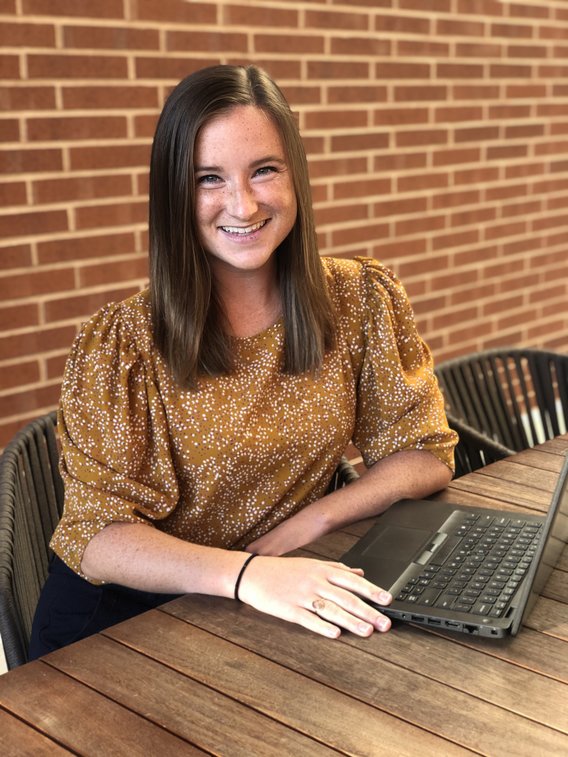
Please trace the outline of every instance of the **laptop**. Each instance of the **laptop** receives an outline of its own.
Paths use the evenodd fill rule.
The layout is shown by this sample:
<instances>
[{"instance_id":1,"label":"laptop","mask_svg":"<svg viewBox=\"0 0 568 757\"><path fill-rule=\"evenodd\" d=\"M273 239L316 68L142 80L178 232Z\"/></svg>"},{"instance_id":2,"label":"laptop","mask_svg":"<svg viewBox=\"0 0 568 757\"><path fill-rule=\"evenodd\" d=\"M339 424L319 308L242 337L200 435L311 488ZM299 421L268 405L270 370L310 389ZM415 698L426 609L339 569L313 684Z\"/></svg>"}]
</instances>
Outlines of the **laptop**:
<instances>
[{"instance_id":1,"label":"laptop","mask_svg":"<svg viewBox=\"0 0 568 757\"><path fill-rule=\"evenodd\" d=\"M376 607L392 618L442 629L490 637L516 635L533 607L568 540L568 455L566 455L547 515L541 516L503 510L479 508L429 500L401 500L379 517L377 522L341 559L347 565L364 569L366 578L393 593L392 605Z\"/></svg>"}]
</instances>

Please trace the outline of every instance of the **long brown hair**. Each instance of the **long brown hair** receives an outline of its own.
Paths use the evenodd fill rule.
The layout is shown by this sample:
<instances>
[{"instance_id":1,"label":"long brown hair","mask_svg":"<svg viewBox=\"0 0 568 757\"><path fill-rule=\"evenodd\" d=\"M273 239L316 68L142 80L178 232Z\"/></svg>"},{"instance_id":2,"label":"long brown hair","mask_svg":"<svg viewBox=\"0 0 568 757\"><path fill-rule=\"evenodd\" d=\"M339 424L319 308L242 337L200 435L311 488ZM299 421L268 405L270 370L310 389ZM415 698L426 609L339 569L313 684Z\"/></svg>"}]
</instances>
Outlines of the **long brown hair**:
<instances>
[{"instance_id":1,"label":"long brown hair","mask_svg":"<svg viewBox=\"0 0 568 757\"><path fill-rule=\"evenodd\" d=\"M325 353L335 342L335 323L333 310L318 252L305 151L292 113L281 91L265 72L254 66L220 66L199 70L181 81L167 99L158 123L153 143L150 171L150 290L154 340L178 383L185 388L195 388L199 374L218 375L231 372L233 362L231 339L227 334L207 255L198 238L195 213L194 149L199 130L213 118L237 106L253 105L262 109L271 117L281 136L297 200L297 216L293 228L277 250L276 256L285 330L283 372L295 373L314 370L321 366Z\"/></svg>"}]
</instances>

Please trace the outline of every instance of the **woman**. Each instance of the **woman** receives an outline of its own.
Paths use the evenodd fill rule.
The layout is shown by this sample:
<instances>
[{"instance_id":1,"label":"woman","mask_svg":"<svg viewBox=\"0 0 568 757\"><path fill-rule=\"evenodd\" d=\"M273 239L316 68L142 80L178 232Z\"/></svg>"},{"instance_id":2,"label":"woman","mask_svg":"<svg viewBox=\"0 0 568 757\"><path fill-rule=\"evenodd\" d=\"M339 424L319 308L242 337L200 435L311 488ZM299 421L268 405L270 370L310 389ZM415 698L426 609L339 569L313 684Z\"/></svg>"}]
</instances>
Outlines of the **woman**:
<instances>
[{"instance_id":1,"label":"woman","mask_svg":"<svg viewBox=\"0 0 568 757\"><path fill-rule=\"evenodd\" d=\"M386 606L391 595L366 580L360 571L340 564L282 555L350 522L377 514L402 497L421 497L445 486L450 480L455 435L448 429L428 350L418 335L405 293L394 275L375 261L320 259L317 250L305 153L291 112L278 87L256 67L217 66L191 74L174 89L159 119L152 152L150 186L150 289L119 304L109 305L94 316L77 337L66 368L59 418L66 500L64 515L52 539L55 559L36 614L30 655L39 655L180 593L194 592L234 598L328 637L337 637L343 628L362 636L389 629L391 621L365 600ZM325 496L326 488L347 444L353 438L369 468L355 484Z\"/></svg>"}]
</instances>

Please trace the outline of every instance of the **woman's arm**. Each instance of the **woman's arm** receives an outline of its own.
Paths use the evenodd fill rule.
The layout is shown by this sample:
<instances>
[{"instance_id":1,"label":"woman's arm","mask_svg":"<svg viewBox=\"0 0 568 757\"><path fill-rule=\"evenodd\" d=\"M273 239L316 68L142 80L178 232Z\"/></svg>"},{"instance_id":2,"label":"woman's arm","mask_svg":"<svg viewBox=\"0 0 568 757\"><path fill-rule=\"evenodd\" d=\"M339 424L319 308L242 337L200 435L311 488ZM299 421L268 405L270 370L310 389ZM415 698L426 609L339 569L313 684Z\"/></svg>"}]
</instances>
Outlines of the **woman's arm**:
<instances>
[{"instance_id":1,"label":"woman's arm","mask_svg":"<svg viewBox=\"0 0 568 757\"><path fill-rule=\"evenodd\" d=\"M419 450L397 452L374 464L356 481L314 502L249 545L247 550L261 554L281 555L303 546L328 533L355 521L381 513L396 501L406 498L421 498L446 487L452 476L450 469L430 452Z\"/></svg>"},{"instance_id":2,"label":"woman's arm","mask_svg":"<svg viewBox=\"0 0 568 757\"><path fill-rule=\"evenodd\" d=\"M239 598L261 611L300 625L322 635L334 638L340 635L342 627L360 636L369 636L374 630L387 631L391 621L360 597L385 605L391 601L391 596L362 577L362 572L340 564L304 558L256 556L246 568L240 584ZM237 577L249 554L188 543L144 524L114 523L102 529L88 544L81 563L81 570L90 578L117 583L141 590L169 593L201 593L233 598Z\"/></svg>"}]
</instances>

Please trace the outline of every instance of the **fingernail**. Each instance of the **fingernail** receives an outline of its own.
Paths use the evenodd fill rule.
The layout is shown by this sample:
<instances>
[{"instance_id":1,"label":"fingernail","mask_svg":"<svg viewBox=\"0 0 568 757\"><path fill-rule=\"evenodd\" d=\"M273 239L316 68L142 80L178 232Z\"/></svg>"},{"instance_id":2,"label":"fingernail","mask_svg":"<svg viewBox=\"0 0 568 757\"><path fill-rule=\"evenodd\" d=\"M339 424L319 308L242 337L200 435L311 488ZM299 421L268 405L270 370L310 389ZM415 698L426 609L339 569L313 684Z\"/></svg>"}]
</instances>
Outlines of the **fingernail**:
<instances>
[{"instance_id":1,"label":"fingernail","mask_svg":"<svg viewBox=\"0 0 568 757\"><path fill-rule=\"evenodd\" d=\"M378 626L380 631L387 631L391 627L391 623L390 619L386 618L383 618L378 621Z\"/></svg>"},{"instance_id":2,"label":"fingernail","mask_svg":"<svg viewBox=\"0 0 568 757\"><path fill-rule=\"evenodd\" d=\"M373 632L373 627L370 625L366 623L361 623L359 624L358 625L358 631L363 635L368 635Z\"/></svg>"},{"instance_id":3,"label":"fingernail","mask_svg":"<svg viewBox=\"0 0 568 757\"><path fill-rule=\"evenodd\" d=\"M392 600L392 595L388 592L384 591L380 591L378 601L382 603L387 604L391 602Z\"/></svg>"}]
</instances>

